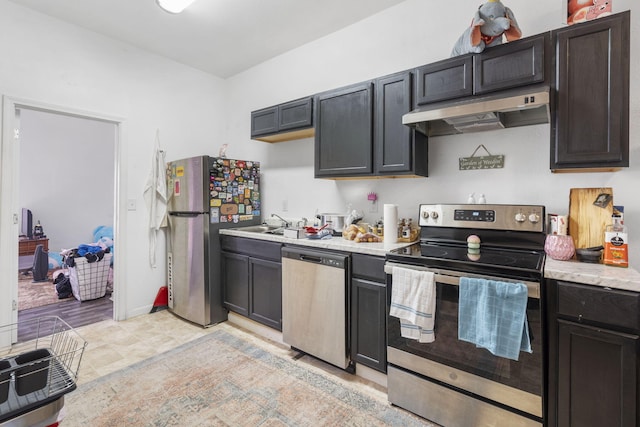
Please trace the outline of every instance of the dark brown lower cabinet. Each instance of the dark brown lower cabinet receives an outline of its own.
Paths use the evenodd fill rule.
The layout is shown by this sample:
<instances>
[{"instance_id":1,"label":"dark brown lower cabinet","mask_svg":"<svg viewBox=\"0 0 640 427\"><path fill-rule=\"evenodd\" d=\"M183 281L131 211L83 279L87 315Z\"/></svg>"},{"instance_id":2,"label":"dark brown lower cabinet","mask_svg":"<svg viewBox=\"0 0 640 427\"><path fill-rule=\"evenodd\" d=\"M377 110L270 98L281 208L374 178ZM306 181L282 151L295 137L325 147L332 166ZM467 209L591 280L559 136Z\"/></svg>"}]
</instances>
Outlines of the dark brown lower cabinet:
<instances>
[{"instance_id":1,"label":"dark brown lower cabinet","mask_svg":"<svg viewBox=\"0 0 640 427\"><path fill-rule=\"evenodd\" d=\"M636 426L637 380L637 354L638 336L620 333L604 329L586 326L559 320L558 375L558 426L584 427L609 426L632 427Z\"/></svg>"},{"instance_id":2,"label":"dark brown lower cabinet","mask_svg":"<svg viewBox=\"0 0 640 427\"><path fill-rule=\"evenodd\" d=\"M354 253L352 257L351 304L351 358L355 362L386 373L386 276L384 272L384 258Z\"/></svg>"},{"instance_id":3,"label":"dark brown lower cabinet","mask_svg":"<svg viewBox=\"0 0 640 427\"><path fill-rule=\"evenodd\" d=\"M224 306L229 310L278 330L282 330L282 268L280 251L283 244L273 242L228 236L221 236L221 260L223 299Z\"/></svg>"},{"instance_id":4,"label":"dark brown lower cabinet","mask_svg":"<svg viewBox=\"0 0 640 427\"><path fill-rule=\"evenodd\" d=\"M249 307L249 318L253 319L259 322L278 330L282 330L282 266L281 262L250 258L249 263L250 284Z\"/></svg>"},{"instance_id":5,"label":"dark brown lower cabinet","mask_svg":"<svg viewBox=\"0 0 640 427\"><path fill-rule=\"evenodd\" d=\"M545 289L546 293L549 349L547 406L546 427L634 427L640 425L640 381L638 368L640 360L640 293L564 281L548 280Z\"/></svg>"}]
</instances>

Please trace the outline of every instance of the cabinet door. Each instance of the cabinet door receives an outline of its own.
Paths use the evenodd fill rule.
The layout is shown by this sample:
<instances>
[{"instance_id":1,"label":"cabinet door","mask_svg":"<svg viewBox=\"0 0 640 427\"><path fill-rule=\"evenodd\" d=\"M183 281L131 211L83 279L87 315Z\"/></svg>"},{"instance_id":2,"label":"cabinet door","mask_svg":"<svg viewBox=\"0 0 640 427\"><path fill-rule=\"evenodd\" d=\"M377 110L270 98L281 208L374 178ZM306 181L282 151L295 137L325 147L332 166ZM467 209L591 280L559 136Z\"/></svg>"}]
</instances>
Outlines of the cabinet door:
<instances>
[{"instance_id":1,"label":"cabinet door","mask_svg":"<svg viewBox=\"0 0 640 427\"><path fill-rule=\"evenodd\" d=\"M416 101L417 105L422 105L438 101L469 96L473 94L473 75L472 66L473 64L471 55L463 55L423 66L416 69Z\"/></svg>"},{"instance_id":2,"label":"cabinet door","mask_svg":"<svg viewBox=\"0 0 640 427\"><path fill-rule=\"evenodd\" d=\"M411 110L412 74L407 71L378 79L374 82L375 98L375 109L374 116L375 130L374 135L375 169L376 174L394 174L412 171L413 160L413 135L415 131L402 123L402 116Z\"/></svg>"},{"instance_id":3,"label":"cabinet door","mask_svg":"<svg viewBox=\"0 0 640 427\"><path fill-rule=\"evenodd\" d=\"M473 64L474 84L474 94L481 94L521 86L544 82L547 75L545 68L547 53L549 48L550 38L548 32L509 43L485 49L481 54L474 56Z\"/></svg>"},{"instance_id":4,"label":"cabinet door","mask_svg":"<svg viewBox=\"0 0 640 427\"><path fill-rule=\"evenodd\" d=\"M281 331L282 327L282 268L280 262L276 262L251 258L250 261L250 282L249 317L254 320Z\"/></svg>"},{"instance_id":5,"label":"cabinet door","mask_svg":"<svg viewBox=\"0 0 640 427\"><path fill-rule=\"evenodd\" d=\"M223 297L224 306L228 309L244 316L248 316L249 310L249 257L244 255L235 254L222 251L221 254Z\"/></svg>"},{"instance_id":6,"label":"cabinet door","mask_svg":"<svg viewBox=\"0 0 640 427\"><path fill-rule=\"evenodd\" d=\"M352 278L351 340L351 358L356 362L386 373L386 284L357 278Z\"/></svg>"},{"instance_id":7,"label":"cabinet door","mask_svg":"<svg viewBox=\"0 0 640 427\"><path fill-rule=\"evenodd\" d=\"M274 133L278 131L278 121L279 123L278 107L274 106L260 110L251 113L251 138L258 136L270 134Z\"/></svg>"},{"instance_id":8,"label":"cabinet door","mask_svg":"<svg viewBox=\"0 0 640 427\"><path fill-rule=\"evenodd\" d=\"M553 35L556 49L555 56L557 74L554 79L556 93L555 112L552 116L551 137L551 170L587 168L605 170L612 170L629 166L629 11L555 31Z\"/></svg>"},{"instance_id":9,"label":"cabinet door","mask_svg":"<svg viewBox=\"0 0 640 427\"><path fill-rule=\"evenodd\" d=\"M557 425L565 427L597 427L608 426L633 427L637 425L637 355L638 335L629 335L559 320L558 376L558 414Z\"/></svg>"},{"instance_id":10,"label":"cabinet door","mask_svg":"<svg viewBox=\"0 0 640 427\"><path fill-rule=\"evenodd\" d=\"M312 126L312 97L302 99L279 105L278 124L278 130L282 131L308 127Z\"/></svg>"},{"instance_id":11,"label":"cabinet door","mask_svg":"<svg viewBox=\"0 0 640 427\"><path fill-rule=\"evenodd\" d=\"M320 178L327 177L343 177L369 175L373 174L373 91L371 81L338 90L317 95L315 105L316 116L315 149L315 176Z\"/></svg>"}]
</instances>

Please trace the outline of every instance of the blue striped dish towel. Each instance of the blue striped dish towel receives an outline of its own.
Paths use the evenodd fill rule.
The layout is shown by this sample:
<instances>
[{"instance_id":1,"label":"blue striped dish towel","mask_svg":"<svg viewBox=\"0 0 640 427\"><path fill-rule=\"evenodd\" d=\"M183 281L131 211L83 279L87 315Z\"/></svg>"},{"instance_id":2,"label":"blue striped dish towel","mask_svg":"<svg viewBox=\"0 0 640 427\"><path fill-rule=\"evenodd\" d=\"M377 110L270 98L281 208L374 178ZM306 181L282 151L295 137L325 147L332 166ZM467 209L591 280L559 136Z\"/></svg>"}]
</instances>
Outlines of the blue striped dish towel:
<instances>
[{"instance_id":1,"label":"blue striped dish towel","mask_svg":"<svg viewBox=\"0 0 640 427\"><path fill-rule=\"evenodd\" d=\"M401 337L417 340L421 343L429 343L435 341L434 326L436 303L436 293L435 276L433 272L422 271L393 266L392 271L392 291L390 309L390 315L400 319L401 327Z\"/></svg>"},{"instance_id":2,"label":"blue striped dish towel","mask_svg":"<svg viewBox=\"0 0 640 427\"><path fill-rule=\"evenodd\" d=\"M518 360L520 351L532 352L530 342L526 312L528 294L526 285L522 283L513 283L475 278L462 277L460 280L459 301L458 338L474 344L478 347L485 348L497 356Z\"/></svg>"}]
</instances>

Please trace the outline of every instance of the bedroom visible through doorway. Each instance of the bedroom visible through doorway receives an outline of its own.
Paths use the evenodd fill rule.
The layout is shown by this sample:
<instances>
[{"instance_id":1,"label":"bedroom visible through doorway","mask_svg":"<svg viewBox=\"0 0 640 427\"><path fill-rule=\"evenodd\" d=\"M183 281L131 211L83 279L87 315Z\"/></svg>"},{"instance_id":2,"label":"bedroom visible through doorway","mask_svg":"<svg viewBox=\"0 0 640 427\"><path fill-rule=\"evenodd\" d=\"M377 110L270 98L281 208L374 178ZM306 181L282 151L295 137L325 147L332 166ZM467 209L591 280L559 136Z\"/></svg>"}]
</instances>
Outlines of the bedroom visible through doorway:
<instances>
[{"instance_id":1,"label":"bedroom visible through doorway","mask_svg":"<svg viewBox=\"0 0 640 427\"><path fill-rule=\"evenodd\" d=\"M20 208L28 209L32 214L33 227L39 226L40 235L47 244L46 258L47 266L45 273L23 266L33 263L34 254L23 253L21 243L18 279L18 314L21 318L35 310L39 315L59 313L61 309L71 310L81 323L86 324L80 317L102 319L108 311L113 319L113 303L111 299L111 291L113 287L113 274L109 274L108 283L102 283L106 277L81 278L80 286L91 287L93 294L84 296L82 303L71 295L66 298L59 298L54 281L54 274L69 274L69 267L64 265L62 254L66 251L83 245L92 246L101 245L101 249L113 254L115 186L115 146L117 135L117 123L37 109L21 108L15 110L19 125L20 147L18 184L18 197ZM89 298L93 300L103 299L102 303L88 303ZM19 239L30 239L27 235Z\"/></svg>"}]
</instances>

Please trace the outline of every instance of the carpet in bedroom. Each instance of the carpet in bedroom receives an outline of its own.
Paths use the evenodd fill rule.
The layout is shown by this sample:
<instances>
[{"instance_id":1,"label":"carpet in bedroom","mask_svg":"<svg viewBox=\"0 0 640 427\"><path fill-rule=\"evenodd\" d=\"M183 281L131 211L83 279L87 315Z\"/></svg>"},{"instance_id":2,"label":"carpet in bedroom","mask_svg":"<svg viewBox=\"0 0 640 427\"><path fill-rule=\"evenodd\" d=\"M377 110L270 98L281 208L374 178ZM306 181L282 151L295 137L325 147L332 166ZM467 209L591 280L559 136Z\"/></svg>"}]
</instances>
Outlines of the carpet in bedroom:
<instances>
[{"instance_id":1,"label":"carpet in bedroom","mask_svg":"<svg viewBox=\"0 0 640 427\"><path fill-rule=\"evenodd\" d=\"M59 299L54 285L52 281L52 272L49 272L46 281L38 282L34 282L32 274L19 273L18 284L18 311L32 308L39 307L60 302L74 300L73 297L65 299Z\"/></svg>"},{"instance_id":2,"label":"carpet in bedroom","mask_svg":"<svg viewBox=\"0 0 640 427\"><path fill-rule=\"evenodd\" d=\"M291 357L284 357L276 351L270 351L268 343L258 344L249 340L243 332L221 328L177 348L81 385L66 397L64 426L114 426L118 425L153 426L177 425L184 426L435 426L426 421L388 403L383 393L369 393L350 383L321 369Z\"/></svg>"}]
</instances>

